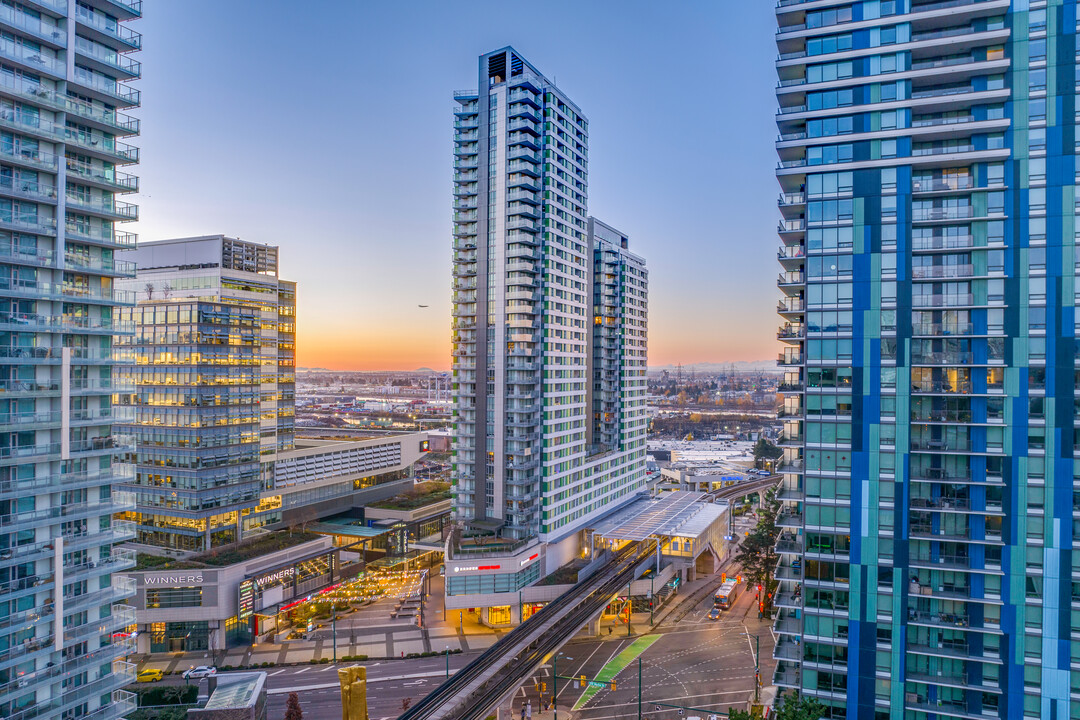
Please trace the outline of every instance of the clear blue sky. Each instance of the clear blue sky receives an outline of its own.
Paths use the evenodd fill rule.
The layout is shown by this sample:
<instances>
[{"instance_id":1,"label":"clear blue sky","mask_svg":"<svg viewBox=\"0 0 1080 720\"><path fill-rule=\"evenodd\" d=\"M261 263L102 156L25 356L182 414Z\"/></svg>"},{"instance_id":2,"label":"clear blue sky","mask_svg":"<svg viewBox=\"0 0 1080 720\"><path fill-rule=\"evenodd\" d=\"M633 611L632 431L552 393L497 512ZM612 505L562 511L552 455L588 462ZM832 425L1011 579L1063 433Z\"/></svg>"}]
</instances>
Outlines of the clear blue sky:
<instances>
[{"instance_id":1,"label":"clear blue sky","mask_svg":"<svg viewBox=\"0 0 1080 720\"><path fill-rule=\"evenodd\" d=\"M282 247L283 277L299 281L299 364L360 369L448 367L451 230L452 91L476 86L477 55L510 44L572 97L590 119L590 213L623 230L650 267L650 364L766 359L775 352L776 246L774 11L768 0L678 2L596 1L525 3L230 0L148 2L136 29L144 34L142 136L140 237L144 240L219 232Z\"/></svg>"}]
</instances>

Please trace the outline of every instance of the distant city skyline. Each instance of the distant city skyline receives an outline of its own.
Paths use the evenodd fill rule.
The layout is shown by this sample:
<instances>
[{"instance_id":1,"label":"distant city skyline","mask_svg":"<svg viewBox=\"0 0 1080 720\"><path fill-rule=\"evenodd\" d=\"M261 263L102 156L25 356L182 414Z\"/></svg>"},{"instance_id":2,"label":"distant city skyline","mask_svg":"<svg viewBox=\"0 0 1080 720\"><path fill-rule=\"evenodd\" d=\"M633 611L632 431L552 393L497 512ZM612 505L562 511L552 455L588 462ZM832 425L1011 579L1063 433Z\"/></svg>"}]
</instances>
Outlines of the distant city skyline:
<instances>
[{"instance_id":1,"label":"distant city skyline","mask_svg":"<svg viewBox=\"0 0 1080 720\"><path fill-rule=\"evenodd\" d=\"M776 208L773 48L774 17L772 3L688 3L660 8L648 3L551 3L547 12L483 3L456 8L432 2L404 6L342 3L326 13L296 14L294 4L268 0L253 14L249 4L195 1L157 4L138 25L153 40L144 52L144 120L141 213L136 229L144 241L217 233L278 246L298 285L298 365L331 369L444 370L450 365L451 225L451 92L475 85L476 68L467 58L510 44L542 65L570 95L589 99L582 107L597 140L590 149L590 212L616 219L651 266L650 365L768 359L776 352L775 284ZM543 30L523 38L505 30L519 23ZM192 54L187 37L201 36L200 52ZM290 38L294 49L266 38Z\"/></svg>"}]
</instances>

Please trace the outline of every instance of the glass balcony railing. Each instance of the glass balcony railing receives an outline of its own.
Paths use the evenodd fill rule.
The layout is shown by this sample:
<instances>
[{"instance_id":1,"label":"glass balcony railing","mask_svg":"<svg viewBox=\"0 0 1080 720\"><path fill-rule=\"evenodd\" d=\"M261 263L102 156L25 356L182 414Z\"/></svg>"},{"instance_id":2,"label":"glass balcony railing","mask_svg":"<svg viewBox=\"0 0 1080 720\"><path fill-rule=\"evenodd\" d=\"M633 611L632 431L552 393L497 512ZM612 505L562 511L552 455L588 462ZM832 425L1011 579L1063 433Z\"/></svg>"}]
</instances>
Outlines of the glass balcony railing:
<instances>
[{"instance_id":1,"label":"glass balcony railing","mask_svg":"<svg viewBox=\"0 0 1080 720\"><path fill-rule=\"evenodd\" d=\"M123 103L129 106L139 106L141 94L138 90L106 77L88 72L80 72L77 67L75 74L68 78L69 83L74 83L97 91L116 101Z\"/></svg>"},{"instance_id":2,"label":"glass balcony railing","mask_svg":"<svg viewBox=\"0 0 1080 720\"><path fill-rule=\"evenodd\" d=\"M141 64L137 61L112 49L78 36L76 36L75 48L77 53L94 59L103 64L136 78L141 75Z\"/></svg>"},{"instance_id":3,"label":"glass balcony railing","mask_svg":"<svg viewBox=\"0 0 1080 720\"><path fill-rule=\"evenodd\" d=\"M55 23L51 22L44 16L34 16L25 12L19 11L8 5L0 5L0 22L16 28L33 36L61 46L66 45L67 36L66 31L61 30Z\"/></svg>"},{"instance_id":4,"label":"glass balcony railing","mask_svg":"<svg viewBox=\"0 0 1080 720\"><path fill-rule=\"evenodd\" d=\"M16 62L29 67L36 71L44 72L59 77L65 76L66 66L56 57L44 54L42 50L26 45L19 45L12 40L0 39L0 57Z\"/></svg>"},{"instance_id":5,"label":"glass balcony railing","mask_svg":"<svg viewBox=\"0 0 1080 720\"><path fill-rule=\"evenodd\" d=\"M123 192L133 192L138 190L138 177L110 169L88 166L72 162L67 162L67 169L70 174L82 179L107 185L116 190Z\"/></svg>"},{"instance_id":6,"label":"glass balcony railing","mask_svg":"<svg viewBox=\"0 0 1080 720\"><path fill-rule=\"evenodd\" d=\"M127 48L136 50L141 49L141 34L132 30L125 25L100 13L96 13L81 5L76 5L75 19L81 24L94 29L111 38L117 40Z\"/></svg>"}]
</instances>

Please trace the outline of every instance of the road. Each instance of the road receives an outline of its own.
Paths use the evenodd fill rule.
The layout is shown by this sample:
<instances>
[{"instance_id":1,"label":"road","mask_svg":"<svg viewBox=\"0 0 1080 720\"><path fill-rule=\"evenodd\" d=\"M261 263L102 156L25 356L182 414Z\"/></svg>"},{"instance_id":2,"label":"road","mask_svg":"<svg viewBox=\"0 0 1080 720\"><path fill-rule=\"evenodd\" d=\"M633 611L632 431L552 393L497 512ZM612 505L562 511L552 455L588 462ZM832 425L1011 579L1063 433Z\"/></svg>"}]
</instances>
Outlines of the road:
<instances>
[{"instance_id":1,"label":"road","mask_svg":"<svg viewBox=\"0 0 1080 720\"><path fill-rule=\"evenodd\" d=\"M753 593L742 591L733 608L714 622L706 617L712 606L711 592L698 599L688 613L676 623L657 627L653 633L659 637L641 655L641 691L644 717L654 720L675 716L677 711L669 708L656 709L656 702L684 705L708 711L726 711L730 706L743 707L753 692L754 662L754 635L760 635L761 675L767 685L773 672L772 649L774 641L768 621L758 620ZM373 720L395 718L402 710L402 700L417 701L445 680L446 658L366 663L369 676L369 711ZM288 691L297 690L307 720L335 720L341 715L335 665L269 669L269 718L283 716ZM576 720L621 720L636 716L638 693L637 663L635 659L615 676L616 690L600 689L579 709L571 710L586 690L569 681L558 680L559 717ZM559 676L596 676L602 668L634 642L635 638L611 636L600 639L583 639L566 644L558 666ZM513 701L516 712L527 700L538 710L541 699L533 683L527 683ZM544 667L533 681L546 684L544 701L549 699L554 686L550 667ZM479 653L450 655L451 672L463 666Z\"/></svg>"}]
</instances>

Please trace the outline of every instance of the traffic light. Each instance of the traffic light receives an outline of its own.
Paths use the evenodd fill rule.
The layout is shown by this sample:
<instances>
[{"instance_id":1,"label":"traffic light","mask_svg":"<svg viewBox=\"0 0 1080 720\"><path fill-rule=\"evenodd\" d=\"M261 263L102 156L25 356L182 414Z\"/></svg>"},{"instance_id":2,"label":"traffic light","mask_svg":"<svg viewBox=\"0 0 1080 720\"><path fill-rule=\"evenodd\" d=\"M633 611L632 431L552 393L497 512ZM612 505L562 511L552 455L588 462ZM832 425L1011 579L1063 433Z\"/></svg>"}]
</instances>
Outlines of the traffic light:
<instances>
[{"instance_id":1,"label":"traffic light","mask_svg":"<svg viewBox=\"0 0 1080 720\"><path fill-rule=\"evenodd\" d=\"M586 687L587 683L586 675L582 674L580 677L580 685L582 688Z\"/></svg>"},{"instance_id":2,"label":"traffic light","mask_svg":"<svg viewBox=\"0 0 1080 720\"><path fill-rule=\"evenodd\" d=\"M612 691L616 690L616 685L615 681L612 681L611 684L611 689Z\"/></svg>"},{"instance_id":3,"label":"traffic light","mask_svg":"<svg viewBox=\"0 0 1080 720\"><path fill-rule=\"evenodd\" d=\"M722 574L722 579L721 577L722 583L725 583L727 579L726 572L725 572L723 573Z\"/></svg>"}]
</instances>

